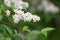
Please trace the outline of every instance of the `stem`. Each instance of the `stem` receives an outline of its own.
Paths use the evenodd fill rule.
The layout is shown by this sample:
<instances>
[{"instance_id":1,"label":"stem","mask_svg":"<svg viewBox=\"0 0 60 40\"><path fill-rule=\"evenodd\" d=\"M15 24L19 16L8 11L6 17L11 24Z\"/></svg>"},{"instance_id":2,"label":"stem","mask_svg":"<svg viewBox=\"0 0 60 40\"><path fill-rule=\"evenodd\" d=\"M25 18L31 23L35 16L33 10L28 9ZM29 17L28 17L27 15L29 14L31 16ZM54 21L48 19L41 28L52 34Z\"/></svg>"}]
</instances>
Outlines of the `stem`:
<instances>
[{"instance_id":1,"label":"stem","mask_svg":"<svg viewBox=\"0 0 60 40\"><path fill-rule=\"evenodd\" d=\"M0 23L10 26L15 29L15 26L13 26L10 24L3 21L0 22Z\"/></svg>"}]
</instances>

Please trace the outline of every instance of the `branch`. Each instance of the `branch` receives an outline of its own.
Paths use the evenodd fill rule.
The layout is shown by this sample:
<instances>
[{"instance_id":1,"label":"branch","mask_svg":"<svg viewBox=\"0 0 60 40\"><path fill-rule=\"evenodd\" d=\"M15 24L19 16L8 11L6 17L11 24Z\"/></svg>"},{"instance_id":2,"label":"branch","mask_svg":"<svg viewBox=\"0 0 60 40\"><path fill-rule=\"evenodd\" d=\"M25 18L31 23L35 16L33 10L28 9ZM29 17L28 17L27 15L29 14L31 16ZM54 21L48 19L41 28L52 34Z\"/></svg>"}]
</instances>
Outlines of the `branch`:
<instances>
[{"instance_id":1,"label":"branch","mask_svg":"<svg viewBox=\"0 0 60 40\"><path fill-rule=\"evenodd\" d=\"M10 26L15 29L16 29L15 26L10 24L3 21L0 22L0 23Z\"/></svg>"}]
</instances>

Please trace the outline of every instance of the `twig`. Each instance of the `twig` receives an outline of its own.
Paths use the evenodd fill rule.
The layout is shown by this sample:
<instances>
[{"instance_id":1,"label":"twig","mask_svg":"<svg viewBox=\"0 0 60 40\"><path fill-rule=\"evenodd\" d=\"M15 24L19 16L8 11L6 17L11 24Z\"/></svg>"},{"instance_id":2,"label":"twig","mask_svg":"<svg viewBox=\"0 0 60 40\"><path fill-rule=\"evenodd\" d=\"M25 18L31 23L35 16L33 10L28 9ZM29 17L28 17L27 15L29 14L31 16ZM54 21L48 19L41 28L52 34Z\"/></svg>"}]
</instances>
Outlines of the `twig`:
<instances>
[{"instance_id":1,"label":"twig","mask_svg":"<svg viewBox=\"0 0 60 40\"><path fill-rule=\"evenodd\" d=\"M15 29L15 26L13 26L10 24L3 21L0 22L0 23L10 26Z\"/></svg>"}]
</instances>

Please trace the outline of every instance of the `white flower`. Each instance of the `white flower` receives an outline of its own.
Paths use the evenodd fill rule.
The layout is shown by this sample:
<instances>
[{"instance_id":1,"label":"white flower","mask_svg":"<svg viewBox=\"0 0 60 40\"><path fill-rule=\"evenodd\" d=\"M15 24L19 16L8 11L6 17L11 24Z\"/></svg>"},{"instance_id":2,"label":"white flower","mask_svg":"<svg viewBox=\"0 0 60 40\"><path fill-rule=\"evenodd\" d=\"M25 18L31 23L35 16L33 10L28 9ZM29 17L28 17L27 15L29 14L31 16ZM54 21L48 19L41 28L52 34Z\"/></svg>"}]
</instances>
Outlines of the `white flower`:
<instances>
[{"instance_id":1,"label":"white flower","mask_svg":"<svg viewBox=\"0 0 60 40\"><path fill-rule=\"evenodd\" d=\"M29 6L30 5L26 2L22 3L26 6L27 9Z\"/></svg>"},{"instance_id":2,"label":"white flower","mask_svg":"<svg viewBox=\"0 0 60 40\"><path fill-rule=\"evenodd\" d=\"M18 18L19 20L19 15L15 14L13 15L13 19Z\"/></svg>"},{"instance_id":3,"label":"white flower","mask_svg":"<svg viewBox=\"0 0 60 40\"><path fill-rule=\"evenodd\" d=\"M28 21L29 23L32 19L34 22L41 20L39 19L41 18L35 15L31 15L33 14L29 12L24 13L24 11L22 10L16 9L14 10L15 14L13 15L13 19L15 23L17 23L21 20L25 21L24 22Z\"/></svg>"},{"instance_id":4,"label":"white flower","mask_svg":"<svg viewBox=\"0 0 60 40\"><path fill-rule=\"evenodd\" d=\"M58 7L55 6L55 5L48 1L43 1L42 4L44 7L45 12L50 12L54 13L59 11Z\"/></svg>"},{"instance_id":5,"label":"white flower","mask_svg":"<svg viewBox=\"0 0 60 40\"><path fill-rule=\"evenodd\" d=\"M19 6L18 9L22 10L23 8L23 6Z\"/></svg>"},{"instance_id":6,"label":"white flower","mask_svg":"<svg viewBox=\"0 0 60 40\"><path fill-rule=\"evenodd\" d=\"M16 10L18 9L14 10L15 11L15 15L14 13L13 17L15 23L17 23L21 20L23 20L24 11L20 10ZM15 21L16 21L17 22L15 22Z\"/></svg>"},{"instance_id":7,"label":"white flower","mask_svg":"<svg viewBox=\"0 0 60 40\"><path fill-rule=\"evenodd\" d=\"M38 10L41 10L39 11L43 10L44 12L48 12L55 13L59 12L59 8L52 3L48 0L42 0L41 4L38 6Z\"/></svg>"},{"instance_id":8,"label":"white flower","mask_svg":"<svg viewBox=\"0 0 60 40\"><path fill-rule=\"evenodd\" d=\"M24 11L20 10L15 10L15 14L17 14L18 15L20 20L24 19L20 17L23 17L24 13Z\"/></svg>"},{"instance_id":9,"label":"white flower","mask_svg":"<svg viewBox=\"0 0 60 40\"><path fill-rule=\"evenodd\" d=\"M25 19L23 19L26 23L26 21L30 22L32 19L32 14L28 12L24 14L23 17Z\"/></svg>"},{"instance_id":10,"label":"white flower","mask_svg":"<svg viewBox=\"0 0 60 40\"><path fill-rule=\"evenodd\" d=\"M23 1L22 0L18 1L20 0L12 0L13 3L14 1L14 7L17 8L23 4Z\"/></svg>"},{"instance_id":11,"label":"white flower","mask_svg":"<svg viewBox=\"0 0 60 40\"><path fill-rule=\"evenodd\" d=\"M14 8L15 6L14 13L16 13L12 16L13 18L14 23L17 23L21 20L25 21L24 22L28 21L29 23L32 19L34 22L41 20L39 19L41 18L35 15L33 15L29 12L24 13L23 9L22 11L23 7L23 6L27 8L29 7L29 4L26 2L21 1L23 0L4 0L4 3L9 7L11 7L10 3L13 2L14 4ZM10 15L10 11L8 9L6 12L7 14L5 15L9 16ZM8 3L7 4L7 2L8 2Z\"/></svg>"},{"instance_id":12,"label":"white flower","mask_svg":"<svg viewBox=\"0 0 60 40\"><path fill-rule=\"evenodd\" d=\"M48 6L45 6L48 8L45 8L45 12L50 12L55 13L59 11L59 9L53 5L52 4Z\"/></svg>"},{"instance_id":13,"label":"white flower","mask_svg":"<svg viewBox=\"0 0 60 40\"><path fill-rule=\"evenodd\" d=\"M14 14L13 17L14 23L18 23L20 20L19 21L19 16L16 14Z\"/></svg>"},{"instance_id":14,"label":"white flower","mask_svg":"<svg viewBox=\"0 0 60 40\"><path fill-rule=\"evenodd\" d=\"M22 15L24 15L24 11L16 9L14 9L15 14Z\"/></svg>"},{"instance_id":15,"label":"white flower","mask_svg":"<svg viewBox=\"0 0 60 40\"><path fill-rule=\"evenodd\" d=\"M39 21L40 19L41 18L36 15L33 15L33 22Z\"/></svg>"},{"instance_id":16,"label":"white flower","mask_svg":"<svg viewBox=\"0 0 60 40\"><path fill-rule=\"evenodd\" d=\"M18 10L14 13L21 15L24 14L24 11L20 10Z\"/></svg>"},{"instance_id":17,"label":"white flower","mask_svg":"<svg viewBox=\"0 0 60 40\"><path fill-rule=\"evenodd\" d=\"M32 19L33 21L34 22L41 20L39 19L41 18L35 15L33 15L29 12L23 13L25 12L21 10L17 10L17 12L15 9L15 14L13 15L13 19L15 23L17 23L21 20L24 20L24 22L28 21L29 23Z\"/></svg>"},{"instance_id":18,"label":"white flower","mask_svg":"<svg viewBox=\"0 0 60 40\"><path fill-rule=\"evenodd\" d=\"M8 9L6 12L6 16L10 16L10 11Z\"/></svg>"},{"instance_id":19,"label":"white flower","mask_svg":"<svg viewBox=\"0 0 60 40\"><path fill-rule=\"evenodd\" d=\"M15 18L14 23L18 23L20 20L17 18Z\"/></svg>"},{"instance_id":20,"label":"white flower","mask_svg":"<svg viewBox=\"0 0 60 40\"><path fill-rule=\"evenodd\" d=\"M18 10L19 9L14 9L15 14Z\"/></svg>"},{"instance_id":21,"label":"white flower","mask_svg":"<svg viewBox=\"0 0 60 40\"><path fill-rule=\"evenodd\" d=\"M11 7L11 2L15 3L14 4L14 7L16 8L20 8L18 7L21 6L24 4L26 7L27 9L29 6L30 5L26 2L21 1L23 0L4 0L4 3L9 7Z\"/></svg>"},{"instance_id":22,"label":"white flower","mask_svg":"<svg viewBox=\"0 0 60 40\"><path fill-rule=\"evenodd\" d=\"M23 17L25 22L28 21L29 23L32 19L34 23L35 22L40 20L40 17L39 17L35 15L33 15L29 12L25 13Z\"/></svg>"},{"instance_id":23,"label":"white flower","mask_svg":"<svg viewBox=\"0 0 60 40\"><path fill-rule=\"evenodd\" d=\"M9 0L4 0L4 3L9 7L11 7L10 3L12 2Z\"/></svg>"}]
</instances>

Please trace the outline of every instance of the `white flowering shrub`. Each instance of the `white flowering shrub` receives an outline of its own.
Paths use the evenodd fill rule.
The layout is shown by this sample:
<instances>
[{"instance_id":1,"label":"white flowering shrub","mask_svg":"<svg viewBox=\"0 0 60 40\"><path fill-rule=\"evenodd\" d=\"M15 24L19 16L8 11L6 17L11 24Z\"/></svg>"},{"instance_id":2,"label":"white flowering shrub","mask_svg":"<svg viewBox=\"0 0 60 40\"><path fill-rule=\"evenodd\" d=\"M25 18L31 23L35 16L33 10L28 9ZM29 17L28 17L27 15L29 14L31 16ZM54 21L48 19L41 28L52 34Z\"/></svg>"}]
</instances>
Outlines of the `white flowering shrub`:
<instances>
[{"instance_id":1,"label":"white flowering shrub","mask_svg":"<svg viewBox=\"0 0 60 40\"><path fill-rule=\"evenodd\" d=\"M53 28L46 28L40 31L36 30L30 30L29 26L24 26L27 24L24 25L24 23L29 22L27 23L31 22L35 22L33 23L38 22L40 21L40 17L36 15L26 11L29 6L29 4L28 3L21 0L4 0L2 4L1 2L0 9L0 40L37 40L38 39L38 35L42 34L43 35L46 37L47 37L47 32L55 29ZM23 20L23 24L21 23ZM22 24L23 26L19 26ZM3 0L1 0L1 1L2 1Z\"/></svg>"}]
</instances>

